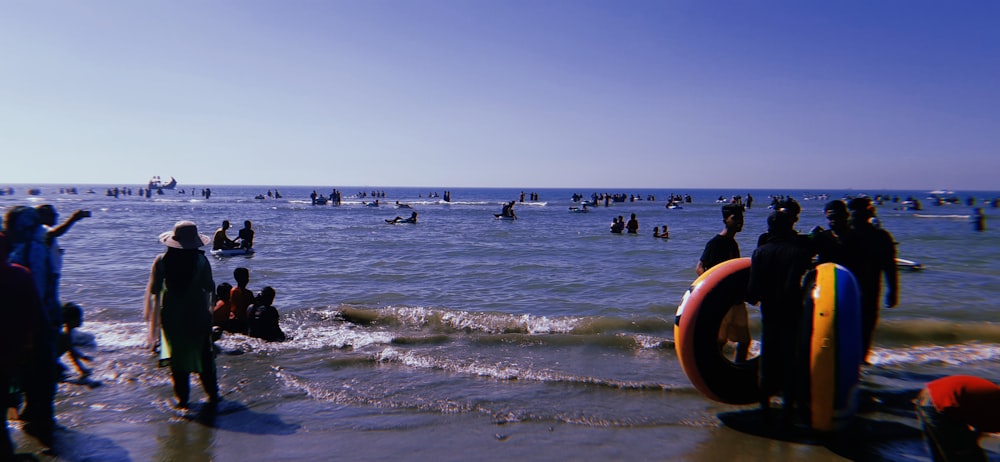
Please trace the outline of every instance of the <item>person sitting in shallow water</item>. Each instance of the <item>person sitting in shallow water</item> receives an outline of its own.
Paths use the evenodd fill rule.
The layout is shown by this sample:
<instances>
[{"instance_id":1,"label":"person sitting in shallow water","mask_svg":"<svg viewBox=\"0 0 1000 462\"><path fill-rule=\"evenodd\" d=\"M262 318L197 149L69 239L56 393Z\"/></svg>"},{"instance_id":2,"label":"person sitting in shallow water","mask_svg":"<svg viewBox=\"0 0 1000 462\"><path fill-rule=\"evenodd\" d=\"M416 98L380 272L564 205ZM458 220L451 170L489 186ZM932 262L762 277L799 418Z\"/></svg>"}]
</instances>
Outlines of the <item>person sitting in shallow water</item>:
<instances>
[{"instance_id":1,"label":"person sitting in shallow water","mask_svg":"<svg viewBox=\"0 0 1000 462\"><path fill-rule=\"evenodd\" d=\"M223 282L216 287L216 301L212 313L212 322L213 328L225 328L229 323L229 318L231 310L230 296L233 286L227 282Z\"/></svg>"},{"instance_id":2,"label":"person sitting in shallow water","mask_svg":"<svg viewBox=\"0 0 1000 462\"><path fill-rule=\"evenodd\" d=\"M272 287L266 285L256 297L254 306L251 307L248 312L248 335L251 337L259 338L269 342L282 341L286 340L286 336L279 326L279 315L277 309L272 306L276 293Z\"/></svg>"},{"instance_id":3,"label":"person sitting in shallow water","mask_svg":"<svg viewBox=\"0 0 1000 462\"><path fill-rule=\"evenodd\" d=\"M239 230L237 240L239 240L239 247L242 249L251 249L253 246L254 235L255 233L252 228L252 224L250 220L245 220L243 228Z\"/></svg>"},{"instance_id":4,"label":"person sitting in shallow water","mask_svg":"<svg viewBox=\"0 0 1000 462\"><path fill-rule=\"evenodd\" d=\"M239 246L225 234L230 227L230 223L228 220L224 220L221 227L215 232L213 239L213 250L227 250L236 248Z\"/></svg>"},{"instance_id":5,"label":"person sitting in shallow water","mask_svg":"<svg viewBox=\"0 0 1000 462\"><path fill-rule=\"evenodd\" d=\"M390 224L406 223L413 224L417 223L418 217L418 212L412 212L410 217L405 219L400 216L397 216L393 219L386 219L385 221Z\"/></svg>"},{"instance_id":6,"label":"person sitting in shallow water","mask_svg":"<svg viewBox=\"0 0 1000 462\"><path fill-rule=\"evenodd\" d=\"M225 330L234 333L247 334L247 310L254 302L254 293L247 287L250 277L249 269L244 267L239 267L234 270L234 278L237 282L237 286L232 288L230 294L230 308L229 321Z\"/></svg>"}]
</instances>

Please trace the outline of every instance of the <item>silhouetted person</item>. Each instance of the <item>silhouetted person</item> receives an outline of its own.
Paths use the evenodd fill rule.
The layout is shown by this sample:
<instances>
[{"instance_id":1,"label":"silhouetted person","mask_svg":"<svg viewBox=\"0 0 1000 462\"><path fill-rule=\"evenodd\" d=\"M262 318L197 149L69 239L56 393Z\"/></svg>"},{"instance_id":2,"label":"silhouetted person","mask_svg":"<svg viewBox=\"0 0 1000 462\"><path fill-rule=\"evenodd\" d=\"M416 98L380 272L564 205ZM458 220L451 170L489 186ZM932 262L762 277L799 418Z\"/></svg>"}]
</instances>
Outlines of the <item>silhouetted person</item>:
<instances>
[{"instance_id":1,"label":"silhouetted person","mask_svg":"<svg viewBox=\"0 0 1000 462\"><path fill-rule=\"evenodd\" d=\"M259 338L269 342L283 341L287 338L279 326L279 315L277 309L272 306L275 296L275 291L272 287L268 286L263 288L257 297L254 306L249 309L248 316L248 335L252 337Z\"/></svg>"},{"instance_id":2,"label":"silhouetted person","mask_svg":"<svg viewBox=\"0 0 1000 462\"><path fill-rule=\"evenodd\" d=\"M857 280L861 294L861 304L863 357L866 361L872 344L873 333L879 318L879 301L881 293L881 282L884 276L887 286L885 305L890 308L898 305L898 270L896 264L896 249L894 240L890 233L873 225L872 220L875 216L875 210L870 199L866 197L852 199L848 204L851 215L850 219L851 231L844 242L848 255L846 267L850 270Z\"/></svg>"},{"instance_id":3,"label":"silhouetted person","mask_svg":"<svg viewBox=\"0 0 1000 462\"><path fill-rule=\"evenodd\" d=\"M239 230L237 240L239 240L239 247L243 249L250 249L253 247L254 235L255 233L252 227L251 221L248 220L244 222L244 227Z\"/></svg>"},{"instance_id":4,"label":"silhouetted person","mask_svg":"<svg viewBox=\"0 0 1000 462\"><path fill-rule=\"evenodd\" d=\"M153 328L158 320L166 342L159 347L170 351L169 364L178 408L187 408L190 391L189 377L192 372L198 374L203 388L211 404L219 400L217 379L212 342L212 324L210 298L215 287L211 266L200 248L212 241L207 236L199 234L194 222L182 221L175 224L173 231L162 233L159 238L167 248L163 254L157 256L152 266L145 299L146 303L145 317Z\"/></svg>"},{"instance_id":5,"label":"silhouetted person","mask_svg":"<svg viewBox=\"0 0 1000 462\"><path fill-rule=\"evenodd\" d=\"M796 398L793 379L794 375L795 342L798 334L803 307L802 278L811 266L813 253L793 229L795 219L790 212L778 210L771 213L768 218L768 239L752 253L747 302L754 304L760 303L762 331L760 357L760 375L759 382L761 407L767 408L771 397L779 391L783 391L783 404L786 419L790 419Z\"/></svg>"},{"instance_id":6,"label":"silhouetted person","mask_svg":"<svg viewBox=\"0 0 1000 462\"><path fill-rule=\"evenodd\" d=\"M0 231L0 315L4 320L0 325L0 401L2 408L4 433L0 439L0 460L14 460L14 450L7 426L7 408L10 401L10 389L13 377L18 374L24 374L24 364L37 354L32 346L42 340L40 333L47 328L40 300L32 276L25 267L10 263L8 259L11 248L7 235ZM49 445L51 441L43 443ZM48 436L51 440L51 431Z\"/></svg>"},{"instance_id":7,"label":"silhouetted person","mask_svg":"<svg viewBox=\"0 0 1000 462\"><path fill-rule=\"evenodd\" d=\"M735 237L742 229L744 224L743 207L735 204L726 204L722 209L724 229L708 241L696 266L696 273L700 275L717 264L740 257L740 249ZM719 333L718 342L721 348L728 341L736 342L736 353L735 358L736 362L745 361L748 356L751 340L748 323L748 313L744 303L740 302L730 308L722 322Z\"/></svg>"},{"instance_id":8,"label":"silhouetted person","mask_svg":"<svg viewBox=\"0 0 1000 462\"><path fill-rule=\"evenodd\" d=\"M213 239L213 250L227 250L237 248L237 244L226 235L226 231L230 228L230 224L228 220L224 220L221 227L215 232Z\"/></svg>"}]
</instances>

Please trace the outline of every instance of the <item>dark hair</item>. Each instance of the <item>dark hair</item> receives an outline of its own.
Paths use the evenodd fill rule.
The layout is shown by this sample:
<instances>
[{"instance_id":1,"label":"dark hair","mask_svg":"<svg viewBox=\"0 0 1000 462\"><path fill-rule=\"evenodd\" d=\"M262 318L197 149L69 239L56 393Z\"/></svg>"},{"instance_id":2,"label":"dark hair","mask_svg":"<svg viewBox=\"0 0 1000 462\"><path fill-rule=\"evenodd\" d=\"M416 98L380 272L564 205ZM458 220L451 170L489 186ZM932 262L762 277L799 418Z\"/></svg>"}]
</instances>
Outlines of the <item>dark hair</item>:
<instances>
[{"instance_id":1,"label":"dark hair","mask_svg":"<svg viewBox=\"0 0 1000 462\"><path fill-rule=\"evenodd\" d=\"M198 249L183 249L168 247L162 259L164 266L164 276L167 286L172 290L177 290L184 291L189 287L194 279L195 270L199 259L203 254Z\"/></svg>"},{"instance_id":2,"label":"dark hair","mask_svg":"<svg viewBox=\"0 0 1000 462\"><path fill-rule=\"evenodd\" d=\"M276 294L275 290L270 286L265 286L261 291L256 298L256 302L259 304L263 304L267 305L272 303L274 301Z\"/></svg>"},{"instance_id":3,"label":"dark hair","mask_svg":"<svg viewBox=\"0 0 1000 462\"><path fill-rule=\"evenodd\" d=\"M871 199L867 197L858 197L850 200L847 205L847 208L854 212L863 211L867 210L872 203Z\"/></svg>"},{"instance_id":4,"label":"dark hair","mask_svg":"<svg viewBox=\"0 0 1000 462\"><path fill-rule=\"evenodd\" d=\"M234 277L237 282L244 281L249 281L249 270L244 267L239 267L234 270Z\"/></svg>"},{"instance_id":5,"label":"dark hair","mask_svg":"<svg viewBox=\"0 0 1000 462\"><path fill-rule=\"evenodd\" d=\"M771 233L779 233L792 231L795 223L794 216L786 211L777 210L773 212L768 216L767 221L768 231Z\"/></svg>"},{"instance_id":6,"label":"dark hair","mask_svg":"<svg viewBox=\"0 0 1000 462\"><path fill-rule=\"evenodd\" d=\"M230 299L230 294L232 289L232 285L227 282L223 282L217 286L216 291L216 295L218 299L228 302Z\"/></svg>"},{"instance_id":7,"label":"dark hair","mask_svg":"<svg viewBox=\"0 0 1000 462\"><path fill-rule=\"evenodd\" d=\"M779 202L777 207L779 211L783 211L788 214L793 218L797 219L798 216L801 211L801 207L797 201L793 198L788 198Z\"/></svg>"},{"instance_id":8,"label":"dark hair","mask_svg":"<svg viewBox=\"0 0 1000 462\"><path fill-rule=\"evenodd\" d=\"M826 211L840 211L847 212L847 204L842 200L836 199L838 200L833 200L826 203L824 209Z\"/></svg>"},{"instance_id":9,"label":"dark hair","mask_svg":"<svg viewBox=\"0 0 1000 462\"><path fill-rule=\"evenodd\" d=\"M62 305L62 316L64 324L69 324L75 327L82 324L83 316L82 308L78 305L72 302L68 302Z\"/></svg>"},{"instance_id":10,"label":"dark hair","mask_svg":"<svg viewBox=\"0 0 1000 462\"><path fill-rule=\"evenodd\" d=\"M3 220L3 229L7 236L11 244L17 244L31 240L41 222L37 210L31 207L23 206L15 206L7 211Z\"/></svg>"},{"instance_id":11,"label":"dark hair","mask_svg":"<svg viewBox=\"0 0 1000 462\"><path fill-rule=\"evenodd\" d=\"M744 211L743 207L741 205L733 204L727 204L722 207L722 215L724 219L736 214L742 215Z\"/></svg>"},{"instance_id":12,"label":"dark hair","mask_svg":"<svg viewBox=\"0 0 1000 462\"><path fill-rule=\"evenodd\" d=\"M824 210L828 216L837 216L846 217L848 214L847 204L842 200L834 200L825 204Z\"/></svg>"}]
</instances>

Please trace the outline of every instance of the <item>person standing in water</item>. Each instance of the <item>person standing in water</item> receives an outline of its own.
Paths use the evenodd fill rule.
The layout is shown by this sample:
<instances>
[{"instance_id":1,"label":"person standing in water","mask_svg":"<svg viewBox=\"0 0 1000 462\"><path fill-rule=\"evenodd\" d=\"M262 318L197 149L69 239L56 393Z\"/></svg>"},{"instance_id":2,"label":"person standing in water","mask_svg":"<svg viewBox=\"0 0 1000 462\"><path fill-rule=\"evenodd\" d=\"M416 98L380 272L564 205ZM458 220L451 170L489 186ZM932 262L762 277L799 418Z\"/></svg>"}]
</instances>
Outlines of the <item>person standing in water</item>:
<instances>
[{"instance_id":1,"label":"person standing in water","mask_svg":"<svg viewBox=\"0 0 1000 462\"><path fill-rule=\"evenodd\" d=\"M762 333L760 355L759 387L761 408L767 409L770 405L770 397L782 391L785 422L790 424L797 397L794 381L796 349L795 344L803 314L803 299L802 278L812 265L813 252L804 240L793 230L797 212L780 209L771 213L767 219L768 238L753 252L747 290L747 301L752 304L760 303Z\"/></svg>"},{"instance_id":2,"label":"person standing in water","mask_svg":"<svg viewBox=\"0 0 1000 462\"><path fill-rule=\"evenodd\" d=\"M706 245L695 269L697 274L700 275L714 266L721 263L741 256L739 246L735 238L742 229L744 224L743 207L735 204L727 204L722 207L724 229L710 239ZM718 336L718 342L721 349L729 340L736 343L735 362L741 362L747 359L751 342L748 321L748 313L744 302L739 302L731 307L723 319ZM663 232L666 234L666 225Z\"/></svg>"},{"instance_id":3,"label":"person standing in water","mask_svg":"<svg viewBox=\"0 0 1000 462\"><path fill-rule=\"evenodd\" d=\"M632 213L629 220L626 224L626 229L628 234L638 234L639 224L636 214Z\"/></svg>"},{"instance_id":4,"label":"person standing in water","mask_svg":"<svg viewBox=\"0 0 1000 462\"><path fill-rule=\"evenodd\" d=\"M159 235L160 242L167 247L166 251L156 257L152 266L145 299L145 316L153 327L159 319L166 342L161 348L170 348L170 367L177 408L188 408L190 390L189 374L194 373L199 375L201 383L210 403L218 403L219 395L212 340L211 294L215 288L211 266L200 248L210 243L212 239L198 233L196 224L190 221L179 221L172 230Z\"/></svg>"},{"instance_id":5,"label":"person standing in water","mask_svg":"<svg viewBox=\"0 0 1000 462\"><path fill-rule=\"evenodd\" d=\"M851 200L847 205L851 212L850 223L851 232L844 242L848 258L847 267L857 280L861 294L861 311L862 323L863 357L866 363L870 351L874 332L879 316L879 301L881 294L881 282L884 276L887 287L884 306L891 308L898 304L898 270L896 264L896 251L894 239L890 233L880 228L876 228L872 222L876 214L870 198L860 197Z\"/></svg>"}]
</instances>

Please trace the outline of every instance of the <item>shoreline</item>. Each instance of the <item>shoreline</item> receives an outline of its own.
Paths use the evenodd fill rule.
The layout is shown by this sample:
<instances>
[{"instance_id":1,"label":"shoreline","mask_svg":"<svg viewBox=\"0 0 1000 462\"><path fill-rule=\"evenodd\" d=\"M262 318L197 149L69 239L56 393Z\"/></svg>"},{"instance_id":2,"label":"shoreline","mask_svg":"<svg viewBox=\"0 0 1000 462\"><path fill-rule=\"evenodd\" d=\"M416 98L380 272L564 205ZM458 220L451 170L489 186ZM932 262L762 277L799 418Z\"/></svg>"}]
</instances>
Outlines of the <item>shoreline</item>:
<instances>
[{"instance_id":1,"label":"shoreline","mask_svg":"<svg viewBox=\"0 0 1000 462\"><path fill-rule=\"evenodd\" d=\"M184 412L173 408L167 371L150 365L96 364L93 378L106 382L96 387L61 382L57 399L56 455L43 453L36 440L22 432L20 422L10 422L11 435L18 453L33 453L42 461L223 460L323 460L327 459L378 460L402 456L416 460L467 461L472 453L479 460L638 460L643 459L666 460L804 460L816 461L928 459L908 396L914 393L867 382L862 394L866 404L847 431L824 436L781 427L774 418L763 416L755 406L727 406L696 397L703 417L673 425L599 426L547 421L501 422L490 416L474 413L449 413L340 404L297 390L277 390L272 399L244 402L256 387L268 386L264 378L247 378L246 356L218 356L218 366L224 398L215 411L205 404L196 377L192 377L192 408ZM1000 437L984 436L982 445L992 457L997 457ZM147 366L156 372L141 376Z\"/></svg>"}]
</instances>

